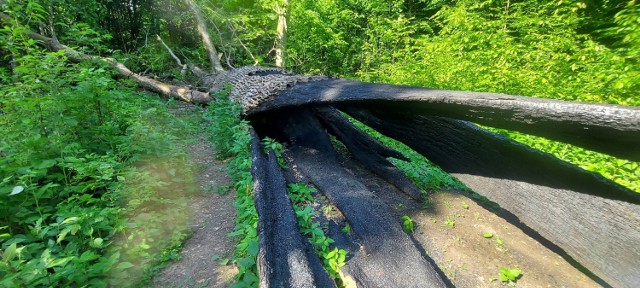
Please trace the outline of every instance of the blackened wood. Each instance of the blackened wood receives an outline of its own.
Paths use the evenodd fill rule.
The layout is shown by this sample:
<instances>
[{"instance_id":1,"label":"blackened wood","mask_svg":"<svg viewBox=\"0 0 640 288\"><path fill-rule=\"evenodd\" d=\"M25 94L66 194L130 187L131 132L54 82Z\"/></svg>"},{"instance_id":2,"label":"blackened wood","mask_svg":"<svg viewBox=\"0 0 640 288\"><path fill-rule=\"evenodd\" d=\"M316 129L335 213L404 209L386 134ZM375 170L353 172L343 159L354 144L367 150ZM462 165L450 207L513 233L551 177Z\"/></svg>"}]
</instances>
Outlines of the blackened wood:
<instances>
[{"instance_id":1,"label":"blackened wood","mask_svg":"<svg viewBox=\"0 0 640 288\"><path fill-rule=\"evenodd\" d=\"M336 287L334 283L322 266L319 258L306 238L300 234L296 216L288 196L285 181L274 154L270 152L268 159L263 156L263 152L256 133L252 131L252 175L254 179L254 201L258 215L259 251L257 260L260 277L260 287Z\"/></svg>"},{"instance_id":2,"label":"blackened wood","mask_svg":"<svg viewBox=\"0 0 640 288\"><path fill-rule=\"evenodd\" d=\"M629 160L640 161L640 108L601 104L592 104L498 94L439 90L416 87L367 83L337 79L329 79L295 85L273 99L262 103L257 108L250 110L248 114L285 107L297 106L314 103L342 104L354 107L377 107L392 111L410 112L414 115L444 116L456 119L466 120L493 127L514 130L572 144Z\"/></svg>"},{"instance_id":3,"label":"blackened wood","mask_svg":"<svg viewBox=\"0 0 640 288\"><path fill-rule=\"evenodd\" d=\"M476 127L468 122L440 117L417 116L378 110L373 112L347 108L346 112L384 134L404 143L454 175L474 191L489 198L514 215L526 225L562 249L570 256L599 277L616 287L638 287L640 280L639 273L640 259L640 195L599 176L557 159L551 155L540 152L506 138Z\"/></svg>"},{"instance_id":4,"label":"blackened wood","mask_svg":"<svg viewBox=\"0 0 640 288\"><path fill-rule=\"evenodd\" d=\"M337 155L326 133L310 109L297 109L284 113L265 115L274 131L280 131L286 141L287 155L291 162L291 167L301 173L315 185L341 212L351 226L353 234L359 242L361 249L351 256L344 269L361 287L445 287L447 282L421 254L407 234L403 232L400 219L392 219L387 212L392 208L387 206L362 184L356 177L345 170L337 159Z\"/></svg>"},{"instance_id":5,"label":"blackened wood","mask_svg":"<svg viewBox=\"0 0 640 288\"><path fill-rule=\"evenodd\" d=\"M354 157L357 160L367 169L407 194L415 200L421 200L421 192L409 179L390 162L385 158L390 157L406 161L410 161L398 152L389 148L359 129L334 108L329 106L322 106L314 109L331 134L335 135L345 146Z\"/></svg>"}]
</instances>

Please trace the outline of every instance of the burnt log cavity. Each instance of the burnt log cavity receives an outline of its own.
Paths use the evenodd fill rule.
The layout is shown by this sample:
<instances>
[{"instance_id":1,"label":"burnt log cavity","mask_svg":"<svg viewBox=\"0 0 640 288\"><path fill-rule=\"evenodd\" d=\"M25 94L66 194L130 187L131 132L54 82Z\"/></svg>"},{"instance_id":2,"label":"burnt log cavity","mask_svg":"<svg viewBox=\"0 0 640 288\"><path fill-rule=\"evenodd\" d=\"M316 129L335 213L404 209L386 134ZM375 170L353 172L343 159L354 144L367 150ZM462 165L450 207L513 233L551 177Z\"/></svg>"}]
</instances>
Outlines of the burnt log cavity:
<instances>
[{"instance_id":1,"label":"burnt log cavity","mask_svg":"<svg viewBox=\"0 0 640 288\"><path fill-rule=\"evenodd\" d=\"M252 130L252 141L251 145L252 159L252 175L254 179L254 199L259 218L258 223L259 249L257 261L261 287L335 287L335 284L323 267L320 260L306 238L298 232L298 225L296 216L287 193L286 182L272 150L266 158L256 133Z\"/></svg>"},{"instance_id":2,"label":"burnt log cavity","mask_svg":"<svg viewBox=\"0 0 640 288\"><path fill-rule=\"evenodd\" d=\"M531 229L557 247L549 247L562 255L566 253L567 259L580 269L587 268L593 279L601 284L633 287L638 280L636 270L640 261L640 250L637 245L640 240L640 232L637 225L640 221L640 195L606 179L597 174L585 171L556 158L475 126L469 122L441 117L418 116L377 110L373 111L352 108L345 111L385 135L404 143L426 157L457 178L474 191L489 198L517 219L514 224L520 221L527 226L524 230Z\"/></svg>"},{"instance_id":3,"label":"burnt log cavity","mask_svg":"<svg viewBox=\"0 0 640 288\"><path fill-rule=\"evenodd\" d=\"M359 249L350 249L349 261L342 271L360 286L367 287L452 287L450 282L433 262L402 228L400 219L395 219L387 212L391 209L361 182L362 180L350 173L343 167L326 131L313 109L298 108L292 110L261 114L259 119L254 118L252 122L259 135L272 137L282 142L286 149L289 166L315 186L340 212L351 226L353 236L347 246L355 246ZM381 156L377 152L401 157L394 151L380 145L377 151L371 153L371 158L377 161ZM363 143L374 146L378 143L361 134ZM318 109L335 116L332 110ZM364 154L354 158L363 160Z\"/></svg>"},{"instance_id":4,"label":"burnt log cavity","mask_svg":"<svg viewBox=\"0 0 640 288\"><path fill-rule=\"evenodd\" d=\"M421 191L388 161L389 157L406 160L401 154L386 147L355 126L330 104L382 133L407 145L459 179L472 190L500 206L497 213L567 260L601 285L619 287L637 287L640 281L637 275L640 259L640 195L603 177L479 127L470 122L542 136L631 160L640 161L640 108L611 105L590 104L487 93L457 92L412 87L374 84L336 79L328 79L298 84L274 97L245 109L245 113L260 137L270 136L284 145L291 173L299 175L317 188L340 212L353 229L353 235L343 238L335 231L340 229L334 222L328 226L329 233L337 235L338 243L350 250L350 257L343 271L359 285L388 287L415 286L431 287L452 286L450 282L416 242L401 229L401 221L390 216L388 206L367 185L366 180L346 168L330 139L331 134L341 142L355 162L398 189L381 193L403 192L414 201L420 199Z\"/></svg>"}]
</instances>

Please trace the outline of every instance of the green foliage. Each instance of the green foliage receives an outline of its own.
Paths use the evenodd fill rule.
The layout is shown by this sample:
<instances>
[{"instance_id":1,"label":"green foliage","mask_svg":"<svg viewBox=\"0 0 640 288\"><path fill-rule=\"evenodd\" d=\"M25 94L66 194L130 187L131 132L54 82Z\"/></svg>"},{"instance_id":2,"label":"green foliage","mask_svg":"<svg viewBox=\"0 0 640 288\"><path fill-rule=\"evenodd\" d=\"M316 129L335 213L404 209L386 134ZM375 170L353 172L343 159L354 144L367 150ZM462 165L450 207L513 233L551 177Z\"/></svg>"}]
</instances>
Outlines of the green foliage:
<instances>
[{"instance_id":1,"label":"green foliage","mask_svg":"<svg viewBox=\"0 0 640 288\"><path fill-rule=\"evenodd\" d=\"M498 278L501 282L506 283L510 284L508 285L514 286L516 281L522 276L521 270L517 268L512 269L508 269L503 267L500 267L500 273Z\"/></svg>"},{"instance_id":2,"label":"green foliage","mask_svg":"<svg viewBox=\"0 0 640 288\"><path fill-rule=\"evenodd\" d=\"M225 86L224 90L219 92L215 96L215 100L210 103L209 110L209 117L213 124L210 131L211 138L210 139L214 146L216 153L216 157L221 159L228 158L234 155L234 151L240 151L245 143L238 143L233 141L234 137L242 138L237 135L247 131L240 119L241 107L230 100L228 95L232 86Z\"/></svg>"},{"instance_id":3,"label":"green foliage","mask_svg":"<svg viewBox=\"0 0 640 288\"><path fill-rule=\"evenodd\" d=\"M299 71L354 77L360 80L457 90L494 92L588 102L599 102L633 106L640 105L640 29L638 1L549 1L545 0L527 1L470 1L326 1L300 1L293 5L288 51ZM639 192L638 163L618 159L560 143L511 132L504 132L510 137L602 175ZM439 174L396 160L391 160L415 181L447 178L442 176L426 177L420 174ZM437 187L439 183L425 183L426 186Z\"/></svg>"},{"instance_id":4,"label":"green foliage","mask_svg":"<svg viewBox=\"0 0 640 288\"><path fill-rule=\"evenodd\" d=\"M211 103L208 109L210 119L212 123L210 131L214 145L218 157L232 157L227 166L229 175L233 183L233 188L236 192L236 199L234 203L236 210L236 225L233 232L227 236L236 237L239 241L233 255L233 261L237 266L239 270L235 277L236 282L232 287L258 287L258 274L256 262L258 251L258 239L257 228L258 216L254 205L253 190L253 180L251 174L251 160L249 127L248 122L239 117L240 105L228 99L230 86L223 91L217 94L215 101Z\"/></svg>"},{"instance_id":5,"label":"green foliage","mask_svg":"<svg viewBox=\"0 0 640 288\"><path fill-rule=\"evenodd\" d=\"M340 230L344 233L348 235L351 235L352 234L352 230L350 224L348 223L346 223L344 227Z\"/></svg>"},{"instance_id":6,"label":"green foliage","mask_svg":"<svg viewBox=\"0 0 640 288\"><path fill-rule=\"evenodd\" d=\"M425 198L425 203L427 203L426 195L427 191L434 191L444 189L454 189L462 191L468 191L468 188L457 179L454 178L420 154L416 152L404 144L400 142L385 136L369 127L357 120L345 114L344 115L360 129L364 131L388 147L397 151L410 160L409 162L393 158L388 159L413 182L419 188L423 191Z\"/></svg>"},{"instance_id":7,"label":"green foliage","mask_svg":"<svg viewBox=\"0 0 640 288\"><path fill-rule=\"evenodd\" d=\"M315 213L312 206L313 198L312 193L317 190L303 183L296 183L294 184L289 184L288 192L289 196L292 201L294 210L299 224L301 233L307 235L311 244L316 252L322 260L324 268L329 272L330 277L334 279L339 286L342 282L340 274L340 270L346 263L347 251L336 247L332 249L331 247L335 240L325 235L320 223L314 220Z\"/></svg>"},{"instance_id":8,"label":"green foliage","mask_svg":"<svg viewBox=\"0 0 640 288\"><path fill-rule=\"evenodd\" d=\"M403 217L402 215L403 223L403 228L404 232L410 234L414 232L414 222L411 218L410 216L404 215Z\"/></svg>"},{"instance_id":9,"label":"green foliage","mask_svg":"<svg viewBox=\"0 0 640 288\"><path fill-rule=\"evenodd\" d=\"M455 219L451 217L448 217L444 222L444 224L450 227L451 228L455 228Z\"/></svg>"},{"instance_id":10,"label":"green foliage","mask_svg":"<svg viewBox=\"0 0 640 288\"><path fill-rule=\"evenodd\" d=\"M276 157L277 162L278 164L281 168L286 169L287 167L286 163L283 157L284 149L284 148L281 143L278 142L274 139L267 137L265 137L262 142L262 143L264 147L264 152L268 154L270 152L268 151L273 151Z\"/></svg>"},{"instance_id":11,"label":"green foliage","mask_svg":"<svg viewBox=\"0 0 640 288\"><path fill-rule=\"evenodd\" d=\"M118 85L103 67L93 64L69 66L62 53L46 53L26 41L19 52L13 74L0 89L0 133L4 136L0 141L0 224L3 233L0 241L5 257L0 265L0 286L16 287L21 285L34 286L131 286L144 280L158 262L177 255L171 251L185 238L187 197L192 191L192 177L184 155L178 147L181 124L157 101L142 97L126 86ZM5 40L17 35L4 35Z\"/></svg>"}]
</instances>

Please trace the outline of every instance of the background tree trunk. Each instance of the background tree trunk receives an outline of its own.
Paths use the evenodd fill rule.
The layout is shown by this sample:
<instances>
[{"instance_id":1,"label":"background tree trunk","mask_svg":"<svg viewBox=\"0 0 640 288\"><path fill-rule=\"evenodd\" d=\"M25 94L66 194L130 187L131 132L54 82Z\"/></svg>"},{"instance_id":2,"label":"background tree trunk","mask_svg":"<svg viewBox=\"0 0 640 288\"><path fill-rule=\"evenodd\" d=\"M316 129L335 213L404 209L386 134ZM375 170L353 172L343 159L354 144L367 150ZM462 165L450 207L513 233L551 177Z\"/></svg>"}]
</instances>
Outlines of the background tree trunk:
<instances>
[{"instance_id":1,"label":"background tree trunk","mask_svg":"<svg viewBox=\"0 0 640 288\"><path fill-rule=\"evenodd\" d=\"M275 62L276 67L282 68L286 68L286 46L287 20L286 16L288 3L288 0L283 0L281 4L276 6L276 11L278 18L276 33Z\"/></svg>"},{"instance_id":2,"label":"background tree trunk","mask_svg":"<svg viewBox=\"0 0 640 288\"><path fill-rule=\"evenodd\" d=\"M200 9L194 0L183 0L189 6L192 11L197 23L196 23L198 31L201 37L203 43L207 52L208 57L210 62L212 66L213 72L221 72L225 71L221 64L217 51L211 39L211 35L208 31L206 23L201 14Z\"/></svg>"}]
</instances>

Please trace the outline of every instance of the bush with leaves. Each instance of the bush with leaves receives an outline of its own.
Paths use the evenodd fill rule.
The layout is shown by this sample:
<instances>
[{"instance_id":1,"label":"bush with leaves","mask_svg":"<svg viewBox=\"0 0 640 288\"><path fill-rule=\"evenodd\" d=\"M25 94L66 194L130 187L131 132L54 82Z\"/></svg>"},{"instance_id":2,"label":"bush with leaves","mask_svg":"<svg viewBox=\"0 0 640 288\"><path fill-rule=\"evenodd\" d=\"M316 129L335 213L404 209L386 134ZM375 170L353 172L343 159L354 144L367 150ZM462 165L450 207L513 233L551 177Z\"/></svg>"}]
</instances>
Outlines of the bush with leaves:
<instances>
[{"instance_id":1,"label":"bush with leaves","mask_svg":"<svg viewBox=\"0 0 640 288\"><path fill-rule=\"evenodd\" d=\"M0 162L0 241L4 257L0 263L0 286L12 287L27 286L130 286L144 279L169 247L178 245L185 236L186 223L184 217L172 218L174 225L165 225L169 217L183 215L193 180L184 155L178 147L181 124L156 100L139 95L130 87L117 84L109 72L97 62L70 66L61 52L44 52L32 43L22 43L15 60L16 66L0 88Z\"/></svg>"}]
</instances>

